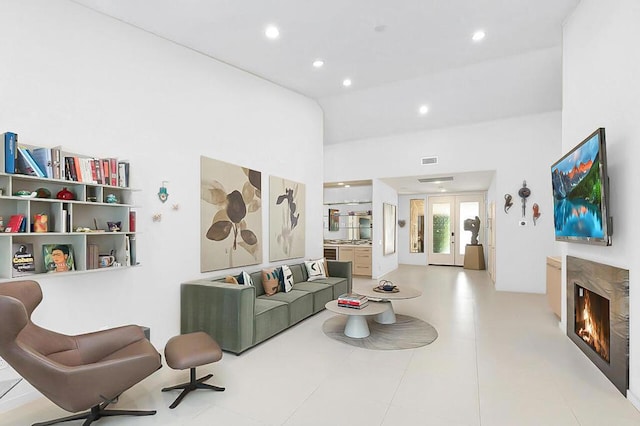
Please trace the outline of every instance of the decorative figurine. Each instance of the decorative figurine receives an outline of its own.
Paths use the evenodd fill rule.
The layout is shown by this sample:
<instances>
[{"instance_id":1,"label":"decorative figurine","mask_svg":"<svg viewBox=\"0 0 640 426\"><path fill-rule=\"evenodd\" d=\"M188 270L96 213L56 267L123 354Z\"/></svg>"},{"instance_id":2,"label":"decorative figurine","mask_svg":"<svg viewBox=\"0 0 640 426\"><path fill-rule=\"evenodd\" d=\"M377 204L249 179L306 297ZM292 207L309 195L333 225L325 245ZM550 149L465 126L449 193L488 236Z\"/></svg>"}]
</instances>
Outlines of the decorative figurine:
<instances>
[{"instance_id":1,"label":"decorative figurine","mask_svg":"<svg viewBox=\"0 0 640 426\"><path fill-rule=\"evenodd\" d=\"M62 187L64 188L56 194L56 198L58 199L69 200L74 200L75 196L73 192L69 191L66 187Z\"/></svg>"},{"instance_id":2,"label":"decorative figurine","mask_svg":"<svg viewBox=\"0 0 640 426\"><path fill-rule=\"evenodd\" d=\"M105 199L106 203L114 204L119 202L115 194L108 194Z\"/></svg>"},{"instance_id":3,"label":"decorative figurine","mask_svg":"<svg viewBox=\"0 0 640 426\"><path fill-rule=\"evenodd\" d=\"M467 218L469 219L464 220L464 231L472 231L471 241L470 245L474 245L474 246L478 245L478 235L480 227L480 220L478 216L475 216L475 219Z\"/></svg>"},{"instance_id":4,"label":"decorative figurine","mask_svg":"<svg viewBox=\"0 0 640 426\"><path fill-rule=\"evenodd\" d=\"M521 197L522 201L522 217L524 218L526 215L526 198L530 196L531 192L529 188L527 188L526 179L525 181L524 179L522 188L518 191L518 195Z\"/></svg>"},{"instance_id":5,"label":"decorative figurine","mask_svg":"<svg viewBox=\"0 0 640 426\"><path fill-rule=\"evenodd\" d=\"M534 203L533 206L533 217L534 227L536 224L537 220L540 216L541 214L539 210L539 207L537 203Z\"/></svg>"},{"instance_id":6,"label":"decorative figurine","mask_svg":"<svg viewBox=\"0 0 640 426\"><path fill-rule=\"evenodd\" d=\"M159 189L158 196L159 200L164 203L165 202L167 201L169 195L166 186L167 181L163 181L162 184L162 185Z\"/></svg>"},{"instance_id":7,"label":"decorative figurine","mask_svg":"<svg viewBox=\"0 0 640 426\"><path fill-rule=\"evenodd\" d=\"M505 213L508 213L508 210L512 207L513 203L512 200L512 196L509 194L505 194L504 199L505 197L505 202L504 209Z\"/></svg>"}]
</instances>

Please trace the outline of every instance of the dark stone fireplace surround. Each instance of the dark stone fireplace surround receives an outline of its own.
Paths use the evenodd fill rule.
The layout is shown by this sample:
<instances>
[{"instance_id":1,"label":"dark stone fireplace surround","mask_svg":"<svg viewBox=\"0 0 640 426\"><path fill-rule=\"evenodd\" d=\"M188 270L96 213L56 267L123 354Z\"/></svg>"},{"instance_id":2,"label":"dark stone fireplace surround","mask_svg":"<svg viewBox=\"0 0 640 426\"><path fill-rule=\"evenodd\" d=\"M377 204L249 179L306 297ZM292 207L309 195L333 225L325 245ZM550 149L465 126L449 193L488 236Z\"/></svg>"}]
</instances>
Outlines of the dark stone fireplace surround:
<instances>
[{"instance_id":1,"label":"dark stone fireplace surround","mask_svg":"<svg viewBox=\"0 0 640 426\"><path fill-rule=\"evenodd\" d=\"M567 268L567 335L583 352L611 381L624 396L627 392L629 379L629 271L615 267L570 256L567 256L566 264ZM585 288L609 300L610 338L610 362L608 363L575 332L575 284Z\"/></svg>"}]
</instances>

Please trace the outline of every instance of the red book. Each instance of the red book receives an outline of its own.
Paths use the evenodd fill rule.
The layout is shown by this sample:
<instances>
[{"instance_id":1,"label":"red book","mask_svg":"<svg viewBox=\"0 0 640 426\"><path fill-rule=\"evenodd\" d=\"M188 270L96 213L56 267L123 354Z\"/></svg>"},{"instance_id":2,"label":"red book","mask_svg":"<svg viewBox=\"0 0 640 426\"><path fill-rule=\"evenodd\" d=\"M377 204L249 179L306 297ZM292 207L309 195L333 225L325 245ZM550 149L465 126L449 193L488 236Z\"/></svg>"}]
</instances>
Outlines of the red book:
<instances>
[{"instance_id":1,"label":"red book","mask_svg":"<svg viewBox=\"0 0 640 426\"><path fill-rule=\"evenodd\" d=\"M92 160L94 159L89 159L89 164L91 169L92 179L93 183L99 183L98 180L97 172L95 164L96 163Z\"/></svg>"},{"instance_id":2,"label":"red book","mask_svg":"<svg viewBox=\"0 0 640 426\"><path fill-rule=\"evenodd\" d=\"M118 164L117 159L113 158L109 158L110 168L110 185L115 186L119 185L118 184Z\"/></svg>"},{"instance_id":3,"label":"red book","mask_svg":"<svg viewBox=\"0 0 640 426\"><path fill-rule=\"evenodd\" d=\"M82 171L81 163L79 158L77 157L72 157L73 159L73 163L75 168L77 179L77 181L82 182L84 181Z\"/></svg>"},{"instance_id":4,"label":"red book","mask_svg":"<svg viewBox=\"0 0 640 426\"><path fill-rule=\"evenodd\" d=\"M15 233L20 231L21 226L24 219L24 215L18 214L14 215L11 215L8 223L5 229L5 232L10 232Z\"/></svg>"},{"instance_id":5,"label":"red book","mask_svg":"<svg viewBox=\"0 0 640 426\"><path fill-rule=\"evenodd\" d=\"M101 161L102 165L103 177L103 183L106 185L111 185L110 172L110 163L108 159L102 159Z\"/></svg>"},{"instance_id":6,"label":"red book","mask_svg":"<svg viewBox=\"0 0 640 426\"><path fill-rule=\"evenodd\" d=\"M136 212L134 211L130 211L129 216L129 232L136 232Z\"/></svg>"}]
</instances>

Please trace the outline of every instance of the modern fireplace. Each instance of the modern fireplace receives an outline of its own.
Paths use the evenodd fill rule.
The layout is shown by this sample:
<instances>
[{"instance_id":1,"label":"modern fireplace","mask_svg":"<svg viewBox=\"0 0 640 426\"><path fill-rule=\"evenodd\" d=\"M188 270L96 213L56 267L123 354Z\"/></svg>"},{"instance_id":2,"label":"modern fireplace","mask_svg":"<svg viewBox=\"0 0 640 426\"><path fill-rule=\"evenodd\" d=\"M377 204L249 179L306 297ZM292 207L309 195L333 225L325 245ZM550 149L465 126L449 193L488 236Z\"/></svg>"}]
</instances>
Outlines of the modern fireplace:
<instances>
[{"instance_id":1,"label":"modern fireplace","mask_svg":"<svg viewBox=\"0 0 640 426\"><path fill-rule=\"evenodd\" d=\"M629 346L629 274L628 270L573 257L567 255L567 335L625 396L628 386L629 366L628 362Z\"/></svg>"}]
</instances>

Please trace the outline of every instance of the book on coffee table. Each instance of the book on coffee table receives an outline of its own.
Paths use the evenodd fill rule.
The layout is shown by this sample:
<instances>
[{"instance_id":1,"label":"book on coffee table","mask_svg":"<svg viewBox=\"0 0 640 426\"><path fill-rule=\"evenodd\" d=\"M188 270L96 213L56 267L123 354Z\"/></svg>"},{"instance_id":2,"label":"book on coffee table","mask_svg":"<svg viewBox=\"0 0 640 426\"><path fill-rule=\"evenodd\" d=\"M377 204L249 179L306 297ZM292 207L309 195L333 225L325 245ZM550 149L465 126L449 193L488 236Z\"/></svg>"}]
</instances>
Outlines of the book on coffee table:
<instances>
[{"instance_id":1,"label":"book on coffee table","mask_svg":"<svg viewBox=\"0 0 640 426\"><path fill-rule=\"evenodd\" d=\"M367 296L362 295L355 293L346 293L339 296L337 302L338 302L338 306L343 307L355 308L360 309L364 307L368 304L368 300Z\"/></svg>"}]
</instances>

